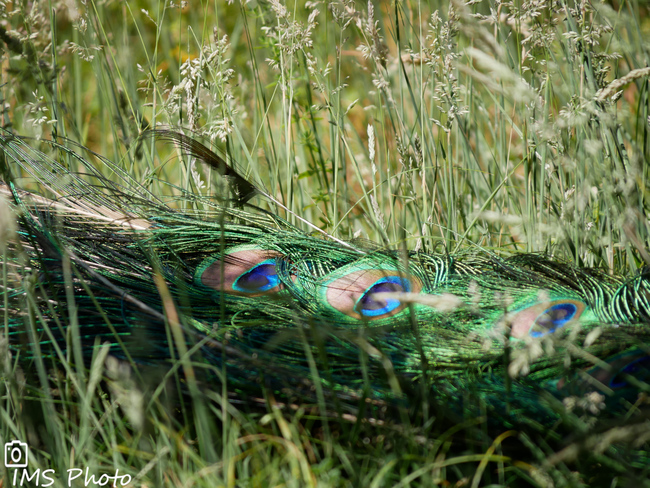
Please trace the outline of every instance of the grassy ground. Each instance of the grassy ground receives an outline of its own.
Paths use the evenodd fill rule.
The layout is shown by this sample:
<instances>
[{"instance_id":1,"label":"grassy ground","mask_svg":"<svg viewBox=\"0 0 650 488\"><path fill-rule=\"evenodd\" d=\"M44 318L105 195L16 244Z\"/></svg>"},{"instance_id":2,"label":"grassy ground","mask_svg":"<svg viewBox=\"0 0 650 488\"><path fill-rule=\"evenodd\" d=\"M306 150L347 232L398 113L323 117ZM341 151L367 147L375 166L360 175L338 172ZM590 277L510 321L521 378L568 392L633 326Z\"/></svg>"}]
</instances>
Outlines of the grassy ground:
<instances>
[{"instance_id":1,"label":"grassy ground","mask_svg":"<svg viewBox=\"0 0 650 488\"><path fill-rule=\"evenodd\" d=\"M363 238L397 248L421 249L432 252L482 249L539 252L625 275L649 264L650 80L650 21L647 2L633 1L599 3L471 1L466 4L407 1L284 4L273 2L81 2L63 1L27 3L0 2L2 124L22 136L71 138L116 162L154 193L173 197L180 188L210 196L222 183L209 170L174 156L173 149L138 142L141 131L158 125L181 127L228 153L246 175L287 207L256 200L301 227L296 215L341 239ZM605 466L611 478L596 480L592 468L598 461L568 463L554 456L554 445L542 445L515 431L488 433L479 418L443 427L401 415L380 420L337 418L324 421L315 410L281 411L262 405L257 409L226 401L220 387L190 405L144 395L128 372L98 355L90 372L51 376L52 392L30 388L7 359L2 393L0 443L16 438L30 441L33 468L56 469L56 486L66 486L66 469L88 467L93 473L129 473L134 486L519 486L618 486L614 475L626 477L616 466ZM501 451L510 436L518 439L519 455ZM194 205L178 199L178 207Z\"/></svg>"}]
</instances>

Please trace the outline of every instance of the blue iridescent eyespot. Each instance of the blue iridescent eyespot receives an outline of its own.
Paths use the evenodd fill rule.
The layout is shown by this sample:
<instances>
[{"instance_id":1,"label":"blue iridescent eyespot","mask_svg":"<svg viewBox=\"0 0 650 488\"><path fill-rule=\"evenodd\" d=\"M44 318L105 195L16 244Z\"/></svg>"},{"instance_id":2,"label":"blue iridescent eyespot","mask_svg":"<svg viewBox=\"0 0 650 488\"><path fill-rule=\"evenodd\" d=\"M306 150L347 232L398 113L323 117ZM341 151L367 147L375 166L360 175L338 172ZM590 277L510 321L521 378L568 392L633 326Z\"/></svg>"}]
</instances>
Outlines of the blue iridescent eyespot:
<instances>
[{"instance_id":1,"label":"blue iridescent eyespot","mask_svg":"<svg viewBox=\"0 0 650 488\"><path fill-rule=\"evenodd\" d=\"M572 298L560 298L558 299L541 301L519 310L507 319L511 327L511 337L517 339L528 337L539 338L544 337L557 331L579 320L582 314L587 308L586 304L579 300Z\"/></svg>"},{"instance_id":2,"label":"blue iridescent eyespot","mask_svg":"<svg viewBox=\"0 0 650 488\"><path fill-rule=\"evenodd\" d=\"M357 302L355 309L361 314L366 317L377 317L392 312L403 304L398 299L392 298L381 298L377 299L374 295L378 293L389 293L410 292L411 288L410 283L405 278L398 276L386 276L376 281Z\"/></svg>"},{"instance_id":3,"label":"blue iridescent eyespot","mask_svg":"<svg viewBox=\"0 0 650 488\"><path fill-rule=\"evenodd\" d=\"M629 381L633 378L641 383L650 384L650 357L643 351L636 350L617 355L606 360L607 366L598 365L583 371L578 375L572 378L562 378L554 381L557 389L561 389L574 395L579 394L581 395L594 390L594 386L599 384L616 391L623 396L627 395L627 400L633 400L638 391L638 383ZM627 393L622 390L632 387L632 393Z\"/></svg>"},{"instance_id":4,"label":"blue iridescent eyespot","mask_svg":"<svg viewBox=\"0 0 650 488\"><path fill-rule=\"evenodd\" d=\"M614 376L609 383L609 387L613 389L618 389L630 385L625 377L627 375L631 376L643 382L643 381L647 382L650 375L650 356L642 356L629 363Z\"/></svg>"},{"instance_id":5,"label":"blue iridescent eyespot","mask_svg":"<svg viewBox=\"0 0 650 488\"><path fill-rule=\"evenodd\" d=\"M575 303L568 302L553 305L548 308L537 317L531 329L530 336L538 338L554 332L558 329L563 327L575 317L578 312L578 308Z\"/></svg>"},{"instance_id":6,"label":"blue iridescent eyespot","mask_svg":"<svg viewBox=\"0 0 650 488\"><path fill-rule=\"evenodd\" d=\"M253 246L238 246L227 251L222 257L210 258L200 265L196 272L195 279L198 284L226 294L251 297L276 293L280 291L283 287L277 268L278 264L283 257L280 253L257 248Z\"/></svg>"},{"instance_id":7,"label":"blue iridescent eyespot","mask_svg":"<svg viewBox=\"0 0 650 488\"><path fill-rule=\"evenodd\" d=\"M335 271L333 279L323 281L320 289L321 296L327 305L348 317L359 320L363 319L369 321L384 319L398 314L408 306L408 302L391 297L383 297L377 294L390 293L421 293L422 285L416 276L403 273L396 269L369 268L349 267L351 271L345 272L346 268Z\"/></svg>"},{"instance_id":8,"label":"blue iridescent eyespot","mask_svg":"<svg viewBox=\"0 0 650 488\"><path fill-rule=\"evenodd\" d=\"M268 259L258 264L246 272L240 275L232 284L233 290L245 293L258 293L268 291L278 286L281 283L276 270L276 263L275 259Z\"/></svg>"}]
</instances>

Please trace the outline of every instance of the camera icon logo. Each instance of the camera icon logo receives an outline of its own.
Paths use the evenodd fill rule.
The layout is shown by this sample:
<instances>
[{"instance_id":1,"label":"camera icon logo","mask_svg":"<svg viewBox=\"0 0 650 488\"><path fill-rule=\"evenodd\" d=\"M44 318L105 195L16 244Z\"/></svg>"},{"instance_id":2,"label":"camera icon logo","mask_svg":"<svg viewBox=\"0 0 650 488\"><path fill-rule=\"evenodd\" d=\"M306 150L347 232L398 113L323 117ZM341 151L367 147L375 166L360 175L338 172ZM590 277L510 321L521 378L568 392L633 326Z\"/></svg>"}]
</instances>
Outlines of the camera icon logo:
<instances>
[{"instance_id":1,"label":"camera icon logo","mask_svg":"<svg viewBox=\"0 0 650 488\"><path fill-rule=\"evenodd\" d=\"M5 443L4 447L5 459L5 466L8 468L26 468L28 463L28 447L26 443L16 440Z\"/></svg>"}]
</instances>

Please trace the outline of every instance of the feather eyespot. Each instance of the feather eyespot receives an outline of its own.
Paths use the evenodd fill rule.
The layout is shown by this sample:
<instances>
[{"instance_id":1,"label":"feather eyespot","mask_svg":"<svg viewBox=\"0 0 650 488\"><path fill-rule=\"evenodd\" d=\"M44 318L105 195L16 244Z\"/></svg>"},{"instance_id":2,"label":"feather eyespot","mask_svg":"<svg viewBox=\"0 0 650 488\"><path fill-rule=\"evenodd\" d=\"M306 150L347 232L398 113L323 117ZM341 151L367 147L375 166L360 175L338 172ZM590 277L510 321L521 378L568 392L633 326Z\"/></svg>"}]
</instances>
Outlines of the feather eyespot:
<instances>
[{"instance_id":1,"label":"feather eyespot","mask_svg":"<svg viewBox=\"0 0 650 488\"><path fill-rule=\"evenodd\" d=\"M567 302L562 302L551 306L538 316L529 332L531 337L541 337L554 332L558 329L563 327L572 320L578 312L578 308L575 303Z\"/></svg>"},{"instance_id":2,"label":"feather eyespot","mask_svg":"<svg viewBox=\"0 0 650 488\"><path fill-rule=\"evenodd\" d=\"M620 389L629 386L626 376L631 376L642 382L648 382L650 375L650 356L641 356L643 357L638 357L629 362L611 379L608 386L613 389Z\"/></svg>"},{"instance_id":3,"label":"feather eyespot","mask_svg":"<svg viewBox=\"0 0 650 488\"><path fill-rule=\"evenodd\" d=\"M266 259L239 276L232 284L232 288L237 291L244 293L256 293L269 291L279 286L280 282L276 269L276 263L275 259Z\"/></svg>"},{"instance_id":4,"label":"feather eyespot","mask_svg":"<svg viewBox=\"0 0 650 488\"><path fill-rule=\"evenodd\" d=\"M401 301L397 298L382 296L387 293L398 293L417 292L421 291L422 285L413 277L408 277L396 270L363 269L358 270L324 284L324 293L326 302L335 309L344 314L357 319L375 320L392 316L402 311L408 304Z\"/></svg>"},{"instance_id":5,"label":"feather eyespot","mask_svg":"<svg viewBox=\"0 0 650 488\"><path fill-rule=\"evenodd\" d=\"M537 304L519 311L510 319L511 329L511 336L515 338L522 338L528 336L536 338L540 338L553 333L571 323L577 320L586 308L585 304L580 301L572 299L563 299L561 300L554 300Z\"/></svg>"},{"instance_id":6,"label":"feather eyespot","mask_svg":"<svg viewBox=\"0 0 650 488\"><path fill-rule=\"evenodd\" d=\"M650 382L650 356L648 356L641 351L635 351L632 353L626 353L615 357L607 361L609 368L595 367L589 370L588 374L603 384L614 390L624 388L629 386L628 376L633 377L640 381Z\"/></svg>"},{"instance_id":7,"label":"feather eyespot","mask_svg":"<svg viewBox=\"0 0 650 488\"><path fill-rule=\"evenodd\" d=\"M389 313L401 306L401 302L397 299L393 298L377 298L376 294L381 293L410 292L410 283L405 278L397 276L387 276L379 280L369 288L363 296L359 298L355 307L357 312L366 317L375 317L384 315Z\"/></svg>"},{"instance_id":8,"label":"feather eyespot","mask_svg":"<svg viewBox=\"0 0 650 488\"><path fill-rule=\"evenodd\" d=\"M587 391L594 388L594 380L599 383L613 390L619 390L635 385L630 385L629 377L633 377L640 382L650 383L650 357L642 351L636 351L630 352L617 355L607 360L608 367L595 366L584 371L583 377L587 375L593 379L588 381L579 377L568 381L564 377L557 382L557 389L574 388L581 392Z\"/></svg>"},{"instance_id":9,"label":"feather eyespot","mask_svg":"<svg viewBox=\"0 0 650 488\"><path fill-rule=\"evenodd\" d=\"M221 258L212 258L203 264L197 271L196 279L200 284L219 291L231 294L253 297L277 292L282 289L282 284L276 268L277 260L282 257L278 252L256 249L257 248L245 249L240 247L230 251Z\"/></svg>"}]
</instances>

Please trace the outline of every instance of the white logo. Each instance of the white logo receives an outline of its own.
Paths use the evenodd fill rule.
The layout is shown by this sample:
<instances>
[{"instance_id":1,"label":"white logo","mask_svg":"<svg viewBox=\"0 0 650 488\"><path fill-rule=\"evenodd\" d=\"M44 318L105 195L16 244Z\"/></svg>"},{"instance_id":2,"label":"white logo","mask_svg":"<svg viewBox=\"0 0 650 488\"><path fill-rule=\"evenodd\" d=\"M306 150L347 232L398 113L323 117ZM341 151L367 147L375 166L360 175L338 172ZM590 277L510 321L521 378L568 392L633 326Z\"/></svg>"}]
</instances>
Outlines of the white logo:
<instances>
[{"instance_id":1,"label":"white logo","mask_svg":"<svg viewBox=\"0 0 650 488\"><path fill-rule=\"evenodd\" d=\"M5 443L4 447L5 459L5 466L8 468L26 468L28 463L28 448L27 444L18 440L15 440L10 442Z\"/></svg>"},{"instance_id":2,"label":"white logo","mask_svg":"<svg viewBox=\"0 0 650 488\"><path fill-rule=\"evenodd\" d=\"M44 469L38 468L33 471L26 470L28 463L28 447L26 443L16 440L5 443L5 466L8 468L24 468L22 469L14 469L13 474L13 487L32 486L47 488L52 486L55 482L56 473L54 469ZM72 481L81 477L84 473L83 482L84 487L95 486L101 487L110 485L112 487L125 486L131 483L132 477L128 474L119 475L119 469L116 469L114 474L103 473L99 476L90 472L89 467L84 470L78 468L71 468L67 470L67 486L72 488ZM0 488L2 487L2 480L0 480ZM80 484L81 480L76 482Z\"/></svg>"}]
</instances>

